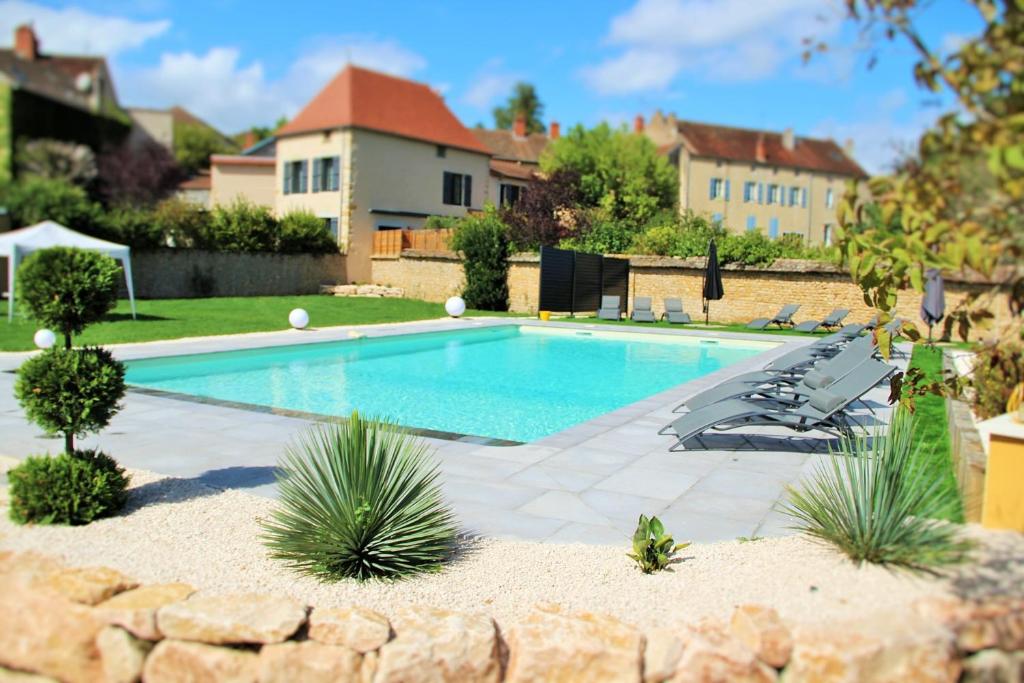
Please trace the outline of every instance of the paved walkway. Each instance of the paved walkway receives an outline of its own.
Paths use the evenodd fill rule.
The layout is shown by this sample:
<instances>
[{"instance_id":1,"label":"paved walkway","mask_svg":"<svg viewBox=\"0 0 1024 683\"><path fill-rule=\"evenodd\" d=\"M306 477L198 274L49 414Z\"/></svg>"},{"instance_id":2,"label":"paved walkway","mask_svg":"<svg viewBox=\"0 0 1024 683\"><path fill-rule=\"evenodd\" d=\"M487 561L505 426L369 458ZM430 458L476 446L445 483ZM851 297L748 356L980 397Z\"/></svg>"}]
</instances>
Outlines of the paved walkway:
<instances>
[{"instance_id":1,"label":"paved walkway","mask_svg":"<svg viewBox=\"0 0 1024 683\"><path fill-rule=\"evenodd\" d=\"M674 438L656 434L672 418L671 408L690 395L725 378L752 369L812 338L772 338L785 343L760 355L531 444L516 446L486 446L472 440L427 439L436 449L444 491L467 531L485 535L557 542L624 543L632 533L638 514L657 514L678 539L708 541L786 534L789 520L776 509L785 487L808 474L827 449L826 437L762 428L706 438L707 449L669 453ZM195 478L214 486L245 489L257 495L275 497L274 467L286 444L311 423L307 420L223 406L191 402L129 391L122 410L104 432L80 441L84 447L100 447L127 466L185 478ZM112 347L122 359L347 338L354 328L333 328L308 333L284 332ZM13 396L13 370L27 355L0 353L0 453L18 457L60 449L61 442L46 437L25 419ZM358 333L372 336L469 325L510 323L509 321L446 321L358 328ZM887 388L878 388L866 397L884 419ZM716 336L755 338L724 333ZM681 333L657 329L648 333ZM708 336L697 330L684 333Z\"/></svg>"}]
</instances>

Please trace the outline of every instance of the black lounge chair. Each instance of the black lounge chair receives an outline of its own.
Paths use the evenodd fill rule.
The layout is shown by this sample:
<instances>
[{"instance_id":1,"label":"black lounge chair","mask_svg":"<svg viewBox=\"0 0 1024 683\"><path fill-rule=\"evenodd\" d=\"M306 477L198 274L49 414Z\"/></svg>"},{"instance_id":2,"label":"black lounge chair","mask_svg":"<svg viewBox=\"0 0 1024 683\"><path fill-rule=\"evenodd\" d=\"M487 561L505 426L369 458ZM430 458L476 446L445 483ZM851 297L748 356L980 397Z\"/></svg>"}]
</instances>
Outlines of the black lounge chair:
<instances>
[{"instance_id":1,"label":"black lounge chair","mask_svg":"<svg viewBox=\"0 0 1024 683\"><path fill-rule=\"evenodd\" d=\"M820 321L806 321L796 325L794 330L804 332L815 332L820 326L830 330L840 326L843 319L851 312L847 309L835 309L830 314Z\"/></svg>"},{"instance_id":2,"label":"black lounge chair","mask_svg":"<svg viewBox=\"0 0 1024 683\"><path fill-rule=\"evenodd\" d=\"M773 318L761 318L751 321L747 326L748 329L764 329L773 324L777 325L780 329L786 325L793 326L792 317L800 307L800 305L792 304L788 304L783 307Z\"/></svg>"},{"instance_id":3,"label":"black lounge chair","mask_svg":"<svg viewBox=\"0 0 1024 683\"><path fill-rule=\"evenodd\" d=\"M652 301L651 297L634 297L633 310L630 316L630 320L637 322L656 322L656 318L652 309Z\"/></svg>"},{"instance_id":4,"label":"black lounge chair","mask_svg":"<svg viewBox=\"0 0 1024 683\"><path fill-rule=\"evenodd\" d=\"M621 312L620 297L615 295L603 295L601 301L601 307L596 314L599 319L616 320L621 320Z\"/></svg>"},{"instance_id":5,"label":"black lounge chair","mask_svg":"<svg viewBox=\"0 0 1024 683\"><path fill-rule=\"evenodd\" d=\"M686 324L692 322L689 314L684 311L681 299L677 298L666 298L664 301L664 312L662 316L662 320L667 320L671 324Z\"/></svg>"}]
</instances>

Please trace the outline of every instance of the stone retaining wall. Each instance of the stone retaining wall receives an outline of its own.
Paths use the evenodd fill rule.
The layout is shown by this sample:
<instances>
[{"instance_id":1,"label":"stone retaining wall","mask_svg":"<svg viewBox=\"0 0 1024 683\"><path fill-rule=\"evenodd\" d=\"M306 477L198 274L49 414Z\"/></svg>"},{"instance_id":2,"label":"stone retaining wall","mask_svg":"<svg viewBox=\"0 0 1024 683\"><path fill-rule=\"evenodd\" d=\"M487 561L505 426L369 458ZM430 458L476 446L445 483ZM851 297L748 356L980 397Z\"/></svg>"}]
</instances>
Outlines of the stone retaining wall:
<instances>
[{"instance_id":1,"label":"stone retaining wall","mask_svg":"<svg viewBox=\"0 0 1024 683\"><path fill-rule=\"evenodd\" d=\"M798 321L822 318L835 308L851 309L849 321L867 321L875 312L865 304L860 288L851 281L849 275L832 264L780 259L768 267L746 267L730 264L723 268L724 299L711 303L711 319L720 322L738 323L773 314L786 302L802 305L794 319ZM374 257L372 269L374 283L404 288L408 296L439 302L461 290L464 276L458 256L445 252L422 252L407 250L396 257ZM651 296L656 315L661 315L665 297L678 297L695 320L700 317L704 259L700 258L679 259L665 257L631 256L630 296ZM510 309L516 312L536 313L539 293L539 257L535 253L512 256L509 275ZM949 310L969 294L990 291L990 286L983 283L947 279L945 292ZM919 321L921 295L911 290L900 293L897 314L913 321ZM996 314L995 327L1011 323L1006 292L994 295L990 309Z\"/></svg>"},{"instance_id":2,"label":"stone retaining wall","mask_svg":"<svg viewBox=\"0 0 1024 683\"><path fill-rule=\"evenodd\" d=\"M286 598L259 595L205 596L182 584L142 585L107 568L69 568L40 553L0 553L0 680L45 680L168 683L229 680L238 682L351 681L374 683L541 681L706 682L745 681L770 683L782 679L789 683L875 681L1020 681L1024 670L1024 599L980 603L949 598L921 601L907 614L878 614L855 623L831 624L826 628L793 627L768 608L750 604L737 607L729 624L708 621L685 629L644 633L610 617L594 614L569 614L553 605L540 605L518 622L498 625L488 616L398 604L388 616L357 607L312 609Z\"/></svg>"},{"instance_id":3,"label":"stone retaining wall","mask_svg":"<svg viewBox=\"0 0 1024 683\"><path fill-rule=\"evenodd\" d=\"M965 521L970 522L981 522L985 475L987 466L987 456L969 404L963 401L947 397L945 403L950 435L950 450L963 502ZM948 351L943 355L943 369L945 373L956 373L954 365Z\"/></svg>"}]
</instances>

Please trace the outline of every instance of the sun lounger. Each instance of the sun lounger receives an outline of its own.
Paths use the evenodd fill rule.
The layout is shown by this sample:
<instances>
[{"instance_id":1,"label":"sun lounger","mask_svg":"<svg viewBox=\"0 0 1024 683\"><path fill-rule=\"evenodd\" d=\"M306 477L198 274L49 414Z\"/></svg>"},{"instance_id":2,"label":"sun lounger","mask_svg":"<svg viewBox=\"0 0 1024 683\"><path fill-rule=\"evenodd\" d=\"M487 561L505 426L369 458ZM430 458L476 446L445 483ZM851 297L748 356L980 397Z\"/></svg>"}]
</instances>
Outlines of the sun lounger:
<instances>
[{"instance_id":1,"label":"sun lounger","mask_svg":"<svg viewBox=\"0 0 1024 683\"><path fill-rule=\"evenodd\" d=\"M667 320L671 324L684 324L692 322L689 314L684 311L681 299L677 298L666 298L664 301L664 311L662 319Z\"/></svg>"},{"instance_id":2,"label":"sun lounger","mask_svg":"<svg viewBox=\"0 0 1024 683\"><path fill-rule=\"evenodd\" d=\"M652 299L649 297L634 297L633 310L629 318L635 322L655 322L656 318L652 310Z\"/></svg>"},{"instance_id":3,"label":"sun lounger","mask_svg":"<svg viewBox=\"0 0 1024 683\"><path fill-rule=\"evenodd\" d=\"M613 295L603 295L601 302L601 307L598 311L598 318L609 320L620 320L621 316L620 297Z\"/></svg>"},{"instance_id":4,"label":"sun lounger","mask_svg":"<svg viewBox=\"0 0 1024 683\"><path fill-rule=\"evenodd\" d=\"M794 304L788 304L783 307L773 318L761 318L751 321L747 326L748 329L764 329L773 324L777 325L780 329L786 325L793 326L792 317L801 306Z\"/></svg>"},{"instance_id":5,"label":"sun lounger","mask_svg":"<svg viewBox=\"0 0 1024 683\"><path fill-rule=\"evenodd\" d=\"M840 326L842 321L850 312L848 309L835 309L830 314L820 321L806 321L796 325L794 330L804 332L812 332L816 330L820 327L831 329Z\"/></svg>"},{"instance_id":6,"label":"sun lounger","mask_svg":"<svg viewBox=\"0 0 1024 683\"><path fill-rule=\"evenodd\" d=\"M723 431L749 426L781 426L801 432L815 430L834 435L852 435L857 422L846 412L847 408L891 374L896 368L872 359L863 363L841 380L836 381L826 389L815 389L799 407L770 398L758 399L730 399L708 405L680 417L658 432L677 436L677 442L668 450L675 451L687 441L710 430Z\"/></svg>"}]
</instances>

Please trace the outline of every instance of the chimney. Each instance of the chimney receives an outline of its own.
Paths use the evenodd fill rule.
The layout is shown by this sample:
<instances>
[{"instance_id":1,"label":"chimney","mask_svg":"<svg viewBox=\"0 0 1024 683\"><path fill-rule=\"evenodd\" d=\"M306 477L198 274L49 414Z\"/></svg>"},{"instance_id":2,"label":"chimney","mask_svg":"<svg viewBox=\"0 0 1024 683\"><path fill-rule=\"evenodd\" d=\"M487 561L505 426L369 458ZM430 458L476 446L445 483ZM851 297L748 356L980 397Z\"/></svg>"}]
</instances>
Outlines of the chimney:
<instances>
[{"instance_id":1,"label":"chimney","mask_svg":"<svg viewBox=\"0 0 1024 683\"><path fill-rule=\"evenodd\" d=\"M257 142L255 133L251 129L245 133L242 148L247 149L253 146Z\"/></svg>"},{"instance_id":2,"label":"chimney","mask_svg":"<svg viewBox=\"0 0 1024 683\"><path fill-rule=\"evenodd\" d=\"M634 123L634 132L639 133L644 133L645 124L644 117L639 114L635 116Z\"/></svg>"},{"instance_id":3,"label":"chimney","mask_svg":"<svg viewBox=\"0 0 1024 683\"><path fill-rule=\"evenodd\" d=\"M785 149L792 152L795 148L795 140L793 128L789 127L784 130L782 137L782 144Z\"/></svg>"},{"instance_id":4,"label":"chimney","mask_svg":"<svg viewBox=\"0 0 1024 683\"><path fill-rule=\"evenodd\" d=\"M766 163L766 154L763 133L758 133L755 148L755 158L758 163Z\"/></svg>"},{"instance_id":5,"label":"chimney","mask_svg":"<svg viewBox=\"0 0 1024 683\"><path fill-rule=\"evenodd\" d=\"M514 121L513 132L516 137L526 137L526 118L524 114L520 113L516 117Z\"/></svg>"},{"instance_id":6,"label":"chimney","mask_svg":"<svg viewBox=\"0 0 1024 683\"><path fill-rule=\"evenodd\" d=\"M32 61L36 59L39 53L39 44L35 33L31 25L27 24L22 24L15 29L14 51L17 57L28 61Z\"/></svg>"},{"instance_id":7,"label":"chimney","mask_svg":"<svg viewBox=\"0 0 1024 683\"><path fill-rule=\"evenodd\" d=\"M557 140L560 136L560 126L559 122L555 121L551 121L549 125L549 140Z\"/></svg>"},{"instance_id":8,"label":"chimney","mask_svg":"<svg viewBox=\"0 0 1024 683\"><path fill-rule=\"evenodd\" d=\"M844 142L843 147L843 151L846 155L852 159L854 150L854 140L851 138L847 138Z\"/></svg>"}]
</instances>

